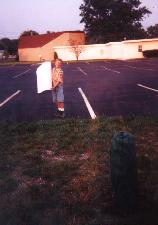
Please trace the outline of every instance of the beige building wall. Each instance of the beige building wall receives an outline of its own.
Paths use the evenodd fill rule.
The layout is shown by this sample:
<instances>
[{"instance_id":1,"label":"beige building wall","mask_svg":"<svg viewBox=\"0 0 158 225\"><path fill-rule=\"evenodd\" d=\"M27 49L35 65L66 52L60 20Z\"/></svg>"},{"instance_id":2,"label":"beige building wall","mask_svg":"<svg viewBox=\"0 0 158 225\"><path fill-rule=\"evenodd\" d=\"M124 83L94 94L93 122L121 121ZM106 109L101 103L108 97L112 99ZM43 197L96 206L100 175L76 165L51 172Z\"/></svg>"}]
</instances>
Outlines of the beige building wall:
<instances>
[{"instance_id":1,"label":"beige building wall","mask_svg":"<svg viewBox=\"0 0 158 225\"><path fill-rule=\"evenodd\" d=\"M54 40L50 42L44 46L42 48L42 58L45 60L53 60L54 58L54 51L55 53L54 48L56 46L66 46L70 45L70 40L74 41L76 43L80 42L84 44L85 44L85 37L84 33L65 33L63 34Z\"/></svg>"},{"instance_id":2,"label":"beige building wall","mask_svg":"<svg viewBox=\"0 0 158 225\"><path fill-rule=\"evenodd\" d=\"M123 45L124 51L123 59L129 59L140 58L144 58L143 53L138 51L140 45L142 47L142 51L147 50L158 49L158 39L143 39L145 40L131 41L125 41L123 42L124 46Z\"/></svg>"},{"instance_id":3,"label":"beige building wall","mask_svg":"<svg viewBox=\"0 0 158 225\"><path fill-rule=\"evenodd\" d=\"M19 61L40 61L40 57L39 57L41 53L41 48L28 48L26 49L18 49L19 59Z\"/></svg>"},{"instance_id":4,"label":"beige building wall","mask_svg":"<svg viewBox=\"0 0 158 225\"><path fill-rule=\"evenodd\" d=\"M69 37L69 41L68 45L70 45L71 47L72 43L78 45L85 45L85 33L68 33Z\"/></svg>"},{"instance_id":5,"label":"beige building wall","mask_svg":"<svg viewBox=\"0 0 158 225\"><path fill-rule=\"evenodd\" d=\"M142 50L145 50L158 49L158 39L144 39L140 40L134 40L119 42L113 42L105 44L85 45L80 45L81 53L79 56L79 60L85 60L106 59L120 59L124 60L129 59L144 58L143 53L138 50L141 46ZM60 58L65 61L77 60L72 46L70 46L70 40L76 41L76 43L80 43L80 41L84 41L82 42L85 43L85 35L82 33L77 34L71 33L65 33L60 36L54 40L50 42L41 48L19 49L20 62L21 61L39 61L40 59L40 55L43 60L50 60L54 59L54 52L57 52L59 58Z\"/></svg>"},{"instance_id":6,"label":"beige building wall","mask_svg":"<svg viewBox=\"0 0 158 225\"><path fill-rule=\"evenodd\" d=\"M111 42L107 44L106 43L105 48L107 50L105 50L107 54L107 57L105 58L110 59L122 59L123 55L124 52L122 43L120 42Z\"/></svg>"},{"instance_id":7,"label":"beige building wall","mask_svg":"<svg viewBox=\"0 0 158 225\"><path fill-rule=\"evenodd\" d=\"M41 49L42 59L45 60L53 60L54 58L54 49L53 47L60 44L62 46L68 45L69 36L66 32L65 34L63 34L54 40L53 40L47 44L42 47Z\"/></svg>"},{"instance_id":8,"label":"beige building wall","mask_svg":"<svg viewBox=\"0 0 158 225\"><path fill-rule=\"evenodd\" d=\"M102 59L114 59L119 58L119 60L122 56L122 50L120 45L119 44L115 45L117 44L114 45L110 43L111 44L105 44L87 45L79 46L82 50L81 54L79 56L79 60L92 60L97 59L95 60ZM65 61L77 60L76 59L76 57L72 47L70 46L63 46L65 47L60 46L58 47L54 47L55 50L60 58L61 58Z\"/></svg>"},{"instance_id":9,"label":"beige building wall","mask_svg":"<svg viewBox=\"0 0 158 225\"><path fill-rule=\"evenodd\" d=\"M144 58L143 55L143 53L138 51L139 45L140 45L142 44L138 42L136 43L132 43L128 42L130 43L124 43L123 46L124 54L122 55L123 57L123 59L129 59L140 58Z\"/></svg>"},{"instance_id":10,"label":"beige building wall","mask_svg":"<svg viewBox=\"0 0 158 225\"><path fill-rule=\"evenodd\" d=\"M105 44L99 44L95 45L86 45L82 47L83 49L83 50L79 57L80 60L85 60L89 59L87 60L100 59L105 59L107 56L106 47L105 49Z\"/></svg>"},{"instance_id":11,"label":"beige building wall","mask_svg":"<svg viewBox=\"0 0 158 225\"><path fill-rule=\"evenodd\" d=\"M146 42L142 42L143 48L143 50L149 50L158 49L158 39L153 39L152 41Z\"/></svg>"},{"instance_id":12,"label":"beige building wall","mask_svg":"<svg viewBox=\"0 0 158 225\"><path fill-rule=\"evenodd\" d=\"M105 44L99 44L95 45L79 45L79 47L81 50L81 54L79 56L79 60L87 60L100 59L104 59L108 57L108 53L105 47ZM56 46L58 47L54 47L54 51L56 51L59 57L60 58L64 61L67 61L76 60L76 56L72 46Z\"/></svg>"},{"instance_id":13,"label":"beige building wall","mask_svg":"<svg viewBox=\"0 0 158 225\"><path fill-rule=\"evenodd\" d=\"M83 33L66 33L68 32L64 33L55 39L40 48L30 48L20 49L18 50L19 56L19 60L22 61L40 61L40 59L45 60L53 60L54 58L54 46L65 46L70 45L70 40L74 41L76 43L81 42L79 43L85 44L85 34Z\"/></svg>"},{"instance_id":14,"label":"beige building wall","mask_svg":"<svg viewBox=\"0 0 158 225\"><path fill-rule=\"evenodd\" d=\"M76 60L75 54L72 52L72 47L68 46L60 46L58 47L54 47L54 51L57 52L59 58L60 58L64 61L71 61Z\"/></svg>"},{"instance_id":15,"label":"beige building wall","mask_svg":"<svg viewBox=\"0 0 158 225\"><path fill-rule=\"evenodd\" d=\"M82 46L83 50L79 57L79 60L85 60L106 59L113 59L124 60L129 59L144 58L143 53L139 51L138 50L140 45L142 49L143 50L147 50L158 49L158 39L145 39L143 40L137 40L118 42L113 42L105 44L85 45ZM71 46L57 46L59 47L54 47L54 51L56 51L57 52L59 57L66 61L76 60L75 54L74 54Z\"/></svg>"}]
</instances>

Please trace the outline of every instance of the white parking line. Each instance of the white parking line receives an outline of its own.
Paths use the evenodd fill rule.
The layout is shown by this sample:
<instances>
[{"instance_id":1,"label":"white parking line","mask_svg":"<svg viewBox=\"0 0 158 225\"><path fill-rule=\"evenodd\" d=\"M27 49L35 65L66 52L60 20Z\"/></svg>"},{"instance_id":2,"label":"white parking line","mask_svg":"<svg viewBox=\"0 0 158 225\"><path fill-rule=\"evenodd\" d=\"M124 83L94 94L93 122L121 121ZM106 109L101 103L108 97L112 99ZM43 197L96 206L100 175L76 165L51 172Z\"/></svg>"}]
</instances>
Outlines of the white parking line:
<instances>
[{"instance_id":1,"label":"white parking line","mask_svg":"<svg viewBox=\"0 0 158 225\"><path fill-rule=\"evenodd\" d=\"M43 64L41 63L35 63L33 64L29 65L31 66L35 66Z\"/></svg>"},{"instance_id":2,"label":"white parking line","mask_svg":"<svg viewBox=\"0 0 158 225\"><path fill-rule=\"evenodd\" d=\"M25 74L31 70L32 69L29 69L13 77L14 78L20 77L21 76Z\"/></svg>"},{"instance_id":3,"label":"white parking line","mask_svg":"<svg viewBox=\"0 0 158 225\"><path fill-rule=\"evenodd\" d=\"M92 119L96 119L97 118L88 100L85 94L84 93L81 88L78 88L78 89L80 93L83 98L88 110L90 115Z\"/></svg>"},{"instance_id":4,"label":"white parking line","mask_svg":"<svg viewBox=\"0 0 158 225\"><path fill-rule=\"evenodd\" d=\"M77 67L80 72L82 72L86 77L88 74L86 72L79 67Z\"/></svg>"},{"instance_id":5,"label":"white parking line","mask_svg":"<svg viewBox=\"0 0 158 225\"><path fill-rule=\"evenodd\" d=\"M154 64L150 63L147 62L146 65L152 67L153 69L157 69L158 64Z\"/></svg>"},{"instance_id":6,"label":"white parking line","mask_svg":"<svg viewBox=\"0 0 158 225\"><path fill-rule=\"evenodd\" d=\"M125 67L136 69L142 70L153 71L155 71L153 69L145 68L136 67L132 66L125 65Z\"/></svg>"},{"instance_id":7,"label":"white parking line","mask_svg":"<svg viewBox=\"0 0 158 225\"><path fill-rule=\"evenodd\" d=\"M156 89L151 88L140 84L137 84L138 86L146 89L151 90L155 92L158 92L158 90Z\"/></svg>"},{"instance_id":8,"label":"white parking line","mask_svg":"<svg viewBox=\"0 0 158 225\"><path fill-rule=\"evenodd\" d=\"M101 67L105 69L103 70L107 70L115 73L120 74L121 72L111 69L108 68L104 66Z\"/></svg>"},{"instance_id":9,"label":"white parking line","mask_svg":"<svg viewBox=\"0 0 158 225\"><path fill-rule=\"evenodd\" d=\"M14 97L20 93L22 91L20 90L19 90L13 94L6 99L1 103L0 102L0 107L2 107L4 105Z\"/></svg>"}]
</instances>

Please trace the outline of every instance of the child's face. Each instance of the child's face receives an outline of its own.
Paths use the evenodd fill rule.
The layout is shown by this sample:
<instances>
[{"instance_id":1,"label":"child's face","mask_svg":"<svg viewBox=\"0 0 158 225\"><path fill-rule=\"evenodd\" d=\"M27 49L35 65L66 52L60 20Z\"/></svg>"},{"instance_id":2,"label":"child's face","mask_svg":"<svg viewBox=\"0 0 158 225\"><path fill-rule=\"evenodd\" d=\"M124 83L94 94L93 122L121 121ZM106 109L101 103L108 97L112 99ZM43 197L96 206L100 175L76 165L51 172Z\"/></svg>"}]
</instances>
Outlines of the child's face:
<instances>
[{"instance_id":1,"label":"child's face","mask_svg":"<svg viewBox=\"0 0 158 225\"><path fill-rule=\"evenodd\" d=\"M55 63L55 67L57 68L61 68L62 64L63 63L59 60L56 60Z\"/></svg>"}]
</instances>

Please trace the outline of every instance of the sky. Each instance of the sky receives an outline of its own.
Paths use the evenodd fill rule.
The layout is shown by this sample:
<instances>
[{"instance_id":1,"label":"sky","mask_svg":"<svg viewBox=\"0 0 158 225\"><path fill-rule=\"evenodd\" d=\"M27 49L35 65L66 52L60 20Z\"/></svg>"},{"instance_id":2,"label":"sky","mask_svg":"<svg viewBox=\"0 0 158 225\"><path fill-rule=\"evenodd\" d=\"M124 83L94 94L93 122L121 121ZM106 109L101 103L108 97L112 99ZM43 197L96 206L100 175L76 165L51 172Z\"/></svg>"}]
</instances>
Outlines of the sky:
<instances>
[{"instance_id":1,"label":"sky","mask_svg":"<svg viewBox=\"0 0 158 225\"><path fill-rule=\"evenodd\" d=\"M81 17L79 16L80 12L79 7L82 3L82 0L0 0L1 4L0 11L0 38L6 37L11 38L18 38L23 31L28 30L34 30L41 34L41 33L45 33L48 31L53 31L58 32L56 31L77 30L84 30L84 24L80 24ZM155 25L158 21L158 0L141 0L143 4L152 11L152 15L144 19L143 24L145 28L151 25Z\"/></svg>"}]
</instances>

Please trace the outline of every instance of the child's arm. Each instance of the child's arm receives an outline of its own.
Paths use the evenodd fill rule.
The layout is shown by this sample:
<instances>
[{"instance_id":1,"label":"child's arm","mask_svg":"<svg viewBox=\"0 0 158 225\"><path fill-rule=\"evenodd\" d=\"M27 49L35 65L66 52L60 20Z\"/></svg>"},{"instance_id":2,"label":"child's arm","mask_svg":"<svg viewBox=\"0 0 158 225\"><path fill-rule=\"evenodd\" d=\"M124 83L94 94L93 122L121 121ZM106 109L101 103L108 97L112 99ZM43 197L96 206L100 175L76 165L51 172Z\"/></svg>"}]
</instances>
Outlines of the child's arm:
<instances>
[{"instance_id":1,"label":"child's arm","mask_svg":"<svg viewBox=\"0 0 158 225\"><path fill-rule=\"evenodd\" d=\"M54 85L52 89L54 89L59 86L59 84L62 82L58 81L55 86Z\"/></svg>"},{"instance_id":2,"label":"child's arm","mask_svg":"<svg viewBox=\"0 0 158 225\"><path fill-rule=\"evenodd\" d=\"M52 86L52 91L53 89L53 80L54 68L51 70L51 74Z\"/></svg>"}]
</instances>

